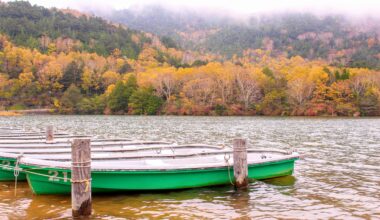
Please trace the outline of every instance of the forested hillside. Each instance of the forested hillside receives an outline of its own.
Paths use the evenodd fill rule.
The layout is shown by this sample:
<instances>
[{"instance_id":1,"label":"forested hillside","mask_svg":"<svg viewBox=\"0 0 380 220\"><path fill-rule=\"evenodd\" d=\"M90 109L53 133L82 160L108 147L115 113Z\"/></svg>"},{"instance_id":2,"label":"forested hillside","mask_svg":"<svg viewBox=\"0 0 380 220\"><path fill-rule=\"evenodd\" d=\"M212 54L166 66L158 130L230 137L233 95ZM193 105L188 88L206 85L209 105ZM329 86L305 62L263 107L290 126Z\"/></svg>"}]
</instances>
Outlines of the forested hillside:
<instances>
[{"instance_id":1,"label":"forested hillside","mask_svg":"<svg viewBox=\"0 0 380 220\"><path fill-rule=\"evenodd\" d=\"M250 55L250 50L261 49L268 51L274 57L285 54L288 58L298 55L308 59L324 59L330 64L338 66L357 67L380 68L380 48L379 39L380 27L378 19L362 19L352 20L348 17L337 15L316 16L311 14L302 14L298 13L265 15L239 18L234 18L215 13L186 11L176 12L157 6L152 6L137 10L129 9L113 12L106 15L108 19L123 23L133 28L155 33L161 35L167 35L176 39L185 48L215 53L230 58L235 55Z\"/></svg>"},{"instance_id":2,"label":"forested hillside","mask_svg":"<svg viewBox=\"0 0 380 220\"><path fill-rule=\"evenodd\" d=\"M120 50L121 54L131 58L136 58L140 52L143 44L150 40L139 32L128 29L122 26L111 25L103 19L95 17L83 15L79 17L74 16L56 9L48 9L37 6L32 6L29 2L17 1L16 2L0 3L0 32L9 36L12 42L18 45L32 48L36 48L44 52L52 51L65 52L75 50L80 51L95 52L102 55L110 55L115 48Z\"/></svg>"},{"instance_id":3,"label":"forested hillside","mask_svg":"<svg viewBox=\"0 0 380 220\"><path fill-rule=\"evenodd\" d=\"M170 38L132 30L89 16L34 6L24 2L15 2L0 5L1 20L0 51L0 110L17 109L52 108L63 114L163 114L190 115L290 115L367 116L380 115L380 71L375 69L332 65L327 59L315 59L287 53L278 53L274 55L275 50L245 48L243 53L227 59L217 55L198 51L184 51ZM373 48L378 48L378 39L367 43Z\"/></svg>"}]
</instances>

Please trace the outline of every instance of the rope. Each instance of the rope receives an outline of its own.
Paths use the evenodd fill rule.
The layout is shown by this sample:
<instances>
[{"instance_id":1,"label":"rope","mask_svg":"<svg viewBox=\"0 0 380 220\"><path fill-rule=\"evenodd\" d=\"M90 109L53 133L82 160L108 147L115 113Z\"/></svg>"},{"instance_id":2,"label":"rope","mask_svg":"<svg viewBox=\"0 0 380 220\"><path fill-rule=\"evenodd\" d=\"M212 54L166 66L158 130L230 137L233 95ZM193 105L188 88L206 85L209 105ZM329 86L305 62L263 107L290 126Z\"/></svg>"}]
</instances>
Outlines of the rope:
<instances>
[{"instance_id":1,"label":"rope","mask_svg":"<svg viewBox=\"0 0 380 220\"><path fill-rule=\"evenodd\" d=\"M23 172L36 175L46 177L50 177L48 178L52 177L56 179L65 180L70 180L71 182L71 178L65 178L57 176L53 176L45 174L38 173L29 171L29 170L33 170L33 169L29 169L27 170L23 170ZM35 169L39 169L40 168L35 168ZM43 167L42 169L44 169Z\"/></svg>"},{"instance_id":2,"label":"rope","mask_svg":"<svg viewBox=\"0 0 380 220\"><path fill-rule=\"evenodd\" d=\"M72 164L80 164L91 163L91 160L87 161L79 162L72 162Z\"/></svg>"},{"instance_id":3,"label":"rope","mask_svg":"<svg viewBox=\"0 0 380 220\"><path fill-rule=\"evenodd\" d=\"M31 172L30 170L41 169L50 168L48 167L35 167L37 168L32 168L23 170L23 172L35 175L40 176L51 178L52 176L52 178L60 180L69 181L72 183L86 183L85 193L86 192L88 192L90 184L90 182L93 180L90 178L91 179L74 180L71 178L66 177L53 176L45 174L35 172Z\"/></svg>"},{"instance_id":4,"label":"rope","mask_svg":"<svg viewBox=\"0 0 380 220\"><path fill-rule=\"evenodd\" d=\"M230 166L229 161L231 157L229 153L227 158L227 154L225 154L224 157L224 159L226 163L228 168L228 172L229 180L231 184L231 185L235 186L235 185L232 180L230 172Z\"/></svg>"},{"instance_id":5,"label":"rope","mask_svg":"<svg viewBox=\"0 0 380 220\"><path fill-rule=\"evenodd\" d=\"M5 170L11 170L15 168L13 167L12 167L9 165L4 165L0 164L0 168L3 168Z\"/></svg>"},{"instance_id":6,"label":"rope","mask_svg":"<svg viewBox=\"0 0 380 220\"><path fill-rule=\"evenodd\" d=\"M93 180L91 179L75 180L74 180L70 179L71 183L84 183L86 184L85 191L86 192L88 192L90 184L90 182Z\"/></svg>"},{"instance_id":7,"label":"rope","mask_svg":"<svg viewBox=\"0 0 380 220\"><path fill-rule=\"evenodd\" d=\"M91 167L91 160L87 161L79 162L73 162L71 163L73 168L86 168ZM81 164L90 164L88 165L80 165ZM75 165L78 164L79 164L79 165Z\"/></svg>"},{"instance_id":8,"label":"rope","mask_svg":"<svg viewBox=\"0 0 380 220\"><path fill-rule=\"evenodd\" d=\"M26 169L23 169L19 168L19 160L21 159L22 155L20 155L17 159L14 167L5 165L0 165L0 168L10 169L14 169L15 183L15 195L16 197L17 187L17 178L19 174L20 170L25 173L31 174L44 177L52 178L60 180L69 181L72 183L85 183L86 185L85 192L88 192L90 186L90 182L92 181L91 177L90 179L74 180L72 178L55 176L44 174L36 172L32 172L31 170L42 170L51 167L38 167ZM84 163L82 162L77 162L80 163Z\"/></svg>"},{"instance_id":9,"label":"rope","mask_svg":"<svg viewBox=\"0 0 380 220\"><path fill-rule=\"evenodd\" d=\"M21 158L24 155L21 155L17 156L17 158L14 169L15 183L14 192L14 196L17 196L17 182L20 170L19 167L19 162Z\"/></svg>"}]
</instances>

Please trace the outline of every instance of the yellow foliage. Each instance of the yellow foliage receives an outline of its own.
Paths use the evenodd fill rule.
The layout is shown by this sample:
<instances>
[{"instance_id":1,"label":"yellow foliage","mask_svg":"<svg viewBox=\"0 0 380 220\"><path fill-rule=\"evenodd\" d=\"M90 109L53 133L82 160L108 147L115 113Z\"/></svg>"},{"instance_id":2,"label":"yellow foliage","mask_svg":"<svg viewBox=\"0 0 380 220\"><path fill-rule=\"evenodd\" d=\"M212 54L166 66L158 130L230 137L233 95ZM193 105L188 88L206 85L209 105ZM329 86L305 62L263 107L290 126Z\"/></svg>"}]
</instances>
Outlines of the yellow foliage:
<instances>
[{"instance_id":1,"label":"yellow foliage","mask_svg":"<svg viewBox=\"0 0 380 220\"><path fill-rule=\"evenodd\" d=\"M108 96L111 94L115 87L115 84L112 84L108 86L105 92L105 95Z\"/></svg>"},{"instance_id":2,"label":"yellow foliage","mask_svg":"<svg viewBox=\"0 0 380 220\"><path fill-rule=\"evenodd\" d=\"M60 106L60 102L59 99L55 98L53 102L54 102L54 107L56 108L60 108L61 104Z\"/></svg>"},{"instance_id":3,"label":"yellow foliage","mask_svg":"<svg viewBox=\"0 0 380 220\"><path fill-rule=\"evenodd\" d=\"M35 78L32 72L28 72L26 73L21 73L19 76L19 81L21 86L26 86L30 85Z\"/></svg>"},{"instance_id":4,"label":"yellow foliage","mask_svg":"<svg viewBox=\"0 0 380 220\"><path fill-rule=\"evenodd\" d=\"M113 71L105 71L107 72L103 73L102 78L103 80L103 84L106 86L110 86L108 85L115 84L120 78L120 74Z\"/></svg>"}]
</instances>

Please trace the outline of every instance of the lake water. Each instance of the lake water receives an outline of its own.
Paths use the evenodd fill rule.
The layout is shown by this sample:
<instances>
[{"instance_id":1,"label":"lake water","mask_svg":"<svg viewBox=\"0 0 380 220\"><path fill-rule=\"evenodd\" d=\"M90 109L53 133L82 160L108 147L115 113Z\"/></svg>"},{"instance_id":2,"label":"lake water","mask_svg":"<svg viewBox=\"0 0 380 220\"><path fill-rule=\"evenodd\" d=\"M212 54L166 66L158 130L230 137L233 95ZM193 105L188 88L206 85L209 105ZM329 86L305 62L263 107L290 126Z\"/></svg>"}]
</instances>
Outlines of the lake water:
<instances>
[{"instance_id":1,"label":"lake water","mask_svg":"<svg viewBox=\"0 0 380 220\"><path fill-rule=\"evenodd\" d=\"M230 144L233 138L242 137L248 140L250 148L265 147L284 149L295 149L305 157L296 162L294 175L265 181L257 181L250 184L248 190L237 192L230 186L213 187L158 193L125 193L109 195L93 195L94 218L107 219L165 218L170 219L226 219L237 218L274 219L278 218L301 219L380 219L380 118L287 118L255 117L176 117L156 116L152 117L140 116L24 116L22 117L0 117L0 127L24 127L25 129L38 128L44 129L48 124L52 124L61 131L66 131L77 134L92 134L101 137L124 137L136 139L163 140L186 143ZM49 218L54 219L71 218L71 201L69 196L37 196L32 193L26 183L19 183L16 197L14 193L14 182L0 183L0 219L34 219Z\"/></svg>"}]
</instances>

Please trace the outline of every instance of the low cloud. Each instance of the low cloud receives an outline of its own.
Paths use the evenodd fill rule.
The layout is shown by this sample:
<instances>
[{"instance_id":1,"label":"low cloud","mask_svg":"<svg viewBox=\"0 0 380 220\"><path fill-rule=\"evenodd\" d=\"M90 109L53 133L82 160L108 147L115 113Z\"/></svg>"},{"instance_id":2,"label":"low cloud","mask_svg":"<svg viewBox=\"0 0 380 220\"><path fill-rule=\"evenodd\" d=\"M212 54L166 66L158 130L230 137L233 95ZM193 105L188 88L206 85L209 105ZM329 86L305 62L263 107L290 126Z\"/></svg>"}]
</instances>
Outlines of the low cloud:
<instances>
[{"instance_id":1,"label":"low cloud","mask_svg":"<svg viewBox=\"0 0 380 220\"><path fill-rule=\"evenodd\" d=\"M210 1L204 0L178 0L174 1L170 0L106 0L108 1L100 0L67 0L63 1L59 0L30 0L31 3L47 7L68 8L83 10L97 10L126 9L132 7L139 7L147 5L161 5L173 10L179 10L185 8L189 9L202 10L208 9L211 12L223 12L240 16L256 14L281 13L284 12L311 12L319 15L328 14L340 14L352 16L379 16L380 8L380 0L325 0L293 0L289 1L277 0L233 0L235 1L227 0Z\"/></svg>"}]
</instances>

